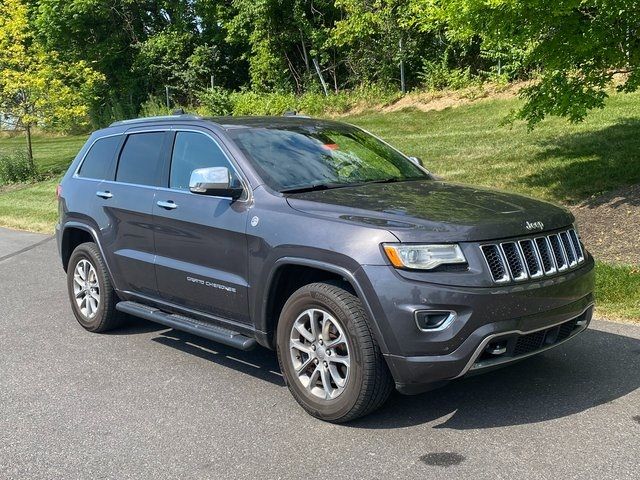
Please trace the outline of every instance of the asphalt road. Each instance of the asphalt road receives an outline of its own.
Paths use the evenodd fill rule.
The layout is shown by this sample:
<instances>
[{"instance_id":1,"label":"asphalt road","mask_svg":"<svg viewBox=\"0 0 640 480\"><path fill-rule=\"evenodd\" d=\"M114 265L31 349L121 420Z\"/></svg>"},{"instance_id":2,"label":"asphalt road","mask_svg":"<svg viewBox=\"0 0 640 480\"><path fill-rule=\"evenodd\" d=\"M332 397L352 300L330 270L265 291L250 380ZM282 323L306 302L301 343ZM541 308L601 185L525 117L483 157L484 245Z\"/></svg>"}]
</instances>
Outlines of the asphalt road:
<instances>
[{"instance_id":1,"label":"asphalt road","mask_svg":"<svg viewBox=\"0 0 640 480\"><path fill-rule=\"evenodd\" d=\"M64 277L52 242L36 235L18 240L9 248L11 232L2 229L0 238L0 479L255 478L311 478L325 480L342 478L607 479L640 478L640 327L597 321L581 336L552 351L503 370L459 380L439 390L416 397L393 396L382 410L349 425L335 426L312 419L298 407L283 384L273 353L263 349L241 352L144 321L135 321L129 328L105 335L88 334L75 322L66 297ZM36 244L25 252L10 254Z\"/></svg>"}]
</instances>

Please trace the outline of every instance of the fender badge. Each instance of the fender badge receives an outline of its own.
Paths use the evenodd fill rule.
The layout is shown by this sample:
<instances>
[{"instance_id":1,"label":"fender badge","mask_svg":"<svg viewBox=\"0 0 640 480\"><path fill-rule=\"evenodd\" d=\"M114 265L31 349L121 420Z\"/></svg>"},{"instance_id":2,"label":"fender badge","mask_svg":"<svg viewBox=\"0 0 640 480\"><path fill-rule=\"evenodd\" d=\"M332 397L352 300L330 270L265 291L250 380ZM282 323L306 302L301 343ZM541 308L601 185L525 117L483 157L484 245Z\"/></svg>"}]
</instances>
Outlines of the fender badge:
<instances>
[{"instance_id":1,"label":"fender badge","mask_svg":"<svg viewBox=\"0 0 640 480\"><path fill-rule=\"evenodd\" d=\"M250 222L250 223L252 227L256 227L257 226L259 222L259 217L257 216L253 216Z\"/></svg>"}]
</instances>

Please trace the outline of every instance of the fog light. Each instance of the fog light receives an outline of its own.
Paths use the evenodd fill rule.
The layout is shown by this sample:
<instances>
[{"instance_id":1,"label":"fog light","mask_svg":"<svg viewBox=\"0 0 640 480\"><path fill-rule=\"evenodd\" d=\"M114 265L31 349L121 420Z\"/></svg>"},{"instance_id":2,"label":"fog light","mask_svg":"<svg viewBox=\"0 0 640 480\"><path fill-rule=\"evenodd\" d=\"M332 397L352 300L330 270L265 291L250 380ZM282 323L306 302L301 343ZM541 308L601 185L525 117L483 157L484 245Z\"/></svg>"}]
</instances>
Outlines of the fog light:
<instances>
[{"instance_id":1,"label":"fog light","mask_svg":"<svg viewBox=\"0 0 640 480\"><path fill-rule=\"evenodd\" d=\"M455 312L443 310L424 310L420 311L416 311L415 316L416 324L421 331L435 331L442 330L448 327L455 318L456 316Z\"/></svg>"}]
</instances>

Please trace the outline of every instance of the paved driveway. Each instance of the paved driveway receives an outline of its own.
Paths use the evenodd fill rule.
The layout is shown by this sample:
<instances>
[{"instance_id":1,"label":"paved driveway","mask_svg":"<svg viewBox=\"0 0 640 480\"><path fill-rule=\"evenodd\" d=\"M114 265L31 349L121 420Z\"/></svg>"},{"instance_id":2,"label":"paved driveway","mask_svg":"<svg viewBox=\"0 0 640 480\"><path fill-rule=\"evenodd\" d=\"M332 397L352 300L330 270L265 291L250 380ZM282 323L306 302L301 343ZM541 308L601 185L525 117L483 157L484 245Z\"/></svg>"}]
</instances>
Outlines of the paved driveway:
<instances>
[{"instance_id":1,"label":"paved driveway","mask_svg":"<svg viewBox=\"0 0 640 480\"><path fill-rule=\"evenodd\" d=\"M273 354L265 349L242 352L147 322L135 321L129 328L105 335L88 334L77 325L66 300L65 281L52 240L0 261L0 478L59 478L310 478L326 480L348 478L601 479L639 478L640 455L640 327L596 321L587 332L559 348L506 369L457 381L444 388L414 398L395 395L381 411L349 425L335 426L312 419L297 406L284 386Z\"/></svg>"}]
</instances>

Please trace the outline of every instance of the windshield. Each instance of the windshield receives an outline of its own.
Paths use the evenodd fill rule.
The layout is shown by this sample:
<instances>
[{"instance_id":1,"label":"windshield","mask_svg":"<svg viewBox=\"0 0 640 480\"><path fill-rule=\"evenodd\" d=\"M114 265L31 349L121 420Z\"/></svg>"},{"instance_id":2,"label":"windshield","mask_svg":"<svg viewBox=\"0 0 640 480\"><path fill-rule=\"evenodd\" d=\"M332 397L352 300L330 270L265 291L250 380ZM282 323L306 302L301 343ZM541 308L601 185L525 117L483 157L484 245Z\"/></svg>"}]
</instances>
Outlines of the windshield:
<instances>
[{"instance_id":1,"label":"windshield","mask_svg":"<svg viewBox=\"0 0 640 480\"><path fill-rule=\"evenodd\" d=\"M334 188L371 182L388 182L430 178L427 174L401 154L376 138L357 128L347 125L326 124L297 125L289 127L234 129L229 132L239 147L248 158L266 183L275 190L282 192L290 192L319 188Z\"/></svg>"}]
</instances>

